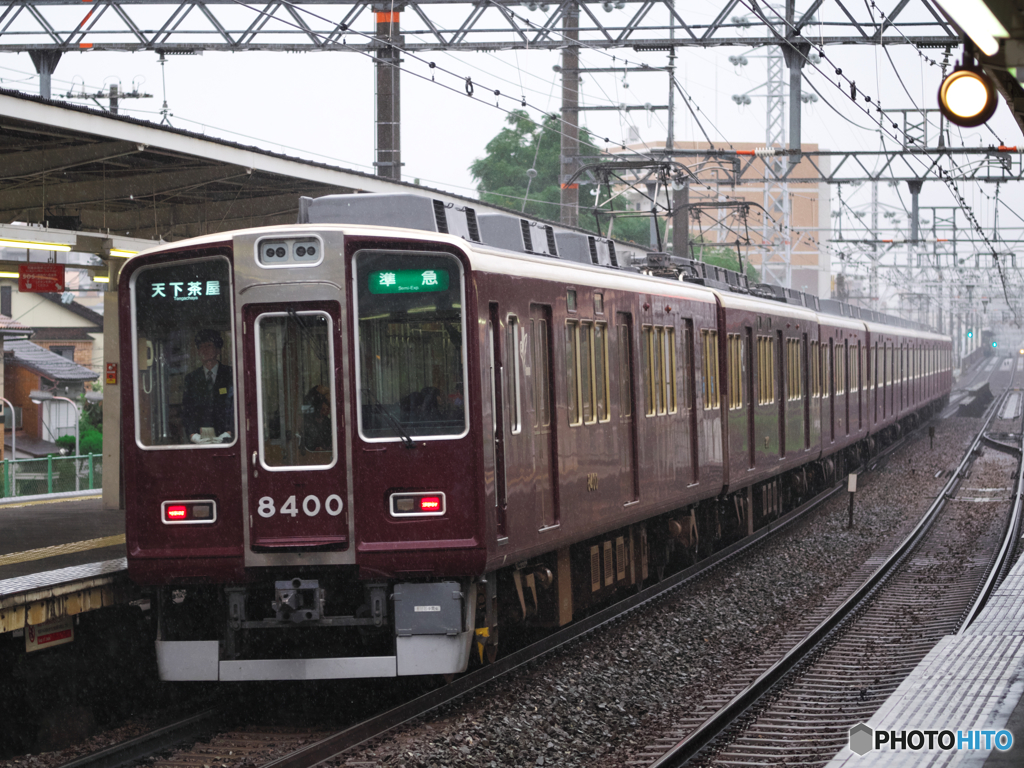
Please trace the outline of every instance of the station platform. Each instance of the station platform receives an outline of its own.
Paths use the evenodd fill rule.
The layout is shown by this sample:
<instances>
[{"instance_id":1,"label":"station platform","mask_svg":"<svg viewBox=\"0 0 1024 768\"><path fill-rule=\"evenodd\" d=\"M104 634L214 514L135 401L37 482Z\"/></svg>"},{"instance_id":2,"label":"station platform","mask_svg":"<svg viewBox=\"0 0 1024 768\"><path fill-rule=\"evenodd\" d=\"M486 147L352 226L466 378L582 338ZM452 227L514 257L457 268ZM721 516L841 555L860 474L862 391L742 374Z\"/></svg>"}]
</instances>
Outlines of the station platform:
<instances>
[{"instance_id":1,"label":"station platform","mask_svg":"<svg viewBox=\"0 0 1024 768\"><path fill-rule=\"evenodd\" d=\"M929 749L927 734L920 749L883 746L860 755L846 745L826 768L876 768L880 766L956 766L966 768L1004 768L1024 766L1024 558L1020 558L973 624L960 634L947 636L941 640L866 723L873 731L933 733L933 748ZM1012 746L1005 750L996 748L994 741L1001 730L1012 734ZM953 747L943 749L939 739L943 730L952 733ZM872 735L871 746L879 741Z\"/></svg>"},{"instance_id":2,"label":"station platform","mask_svg":"<svg viewBox=\"0 0 1024 768\"><path fill-rule=\"evenodd\" d=\"M104 511L100 492L91 495L59 498L19 498L0 504L0 634L20 630L26 626L115 604L125 599L127 580L123 511Z\"/></svg>"}]
</instances>

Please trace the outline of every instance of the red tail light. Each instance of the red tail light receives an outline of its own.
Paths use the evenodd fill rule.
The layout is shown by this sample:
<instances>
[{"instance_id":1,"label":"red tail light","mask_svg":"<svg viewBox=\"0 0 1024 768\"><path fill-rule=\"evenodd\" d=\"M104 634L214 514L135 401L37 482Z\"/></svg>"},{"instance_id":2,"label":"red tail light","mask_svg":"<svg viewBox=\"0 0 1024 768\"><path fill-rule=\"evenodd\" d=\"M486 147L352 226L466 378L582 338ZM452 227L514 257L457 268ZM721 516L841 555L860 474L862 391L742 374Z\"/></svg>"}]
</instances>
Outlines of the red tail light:
<instances>
[{"instance_id":1,"label":"red tail light","mask_svg":"<svg viewBox=\"0 0 1024 768\"><path fill-rule=\"evenodd\" d=\"M161 516L163 524L211 524L217 521L216 502L211 499L196 499L198 500L164 501L161 505Z\"/></svg>"},{"instance_id":2,"label":"red tail light","mask_svg":"<svg viewBox=\"0 0 1024 768\"><path fill-rule=\"evenodd\" d=\"M420 509L423 511L437 511L441 509L441 501L439 497L429 496L431 497L421 497L420 502Z\"/></svg>"}]
</instances>

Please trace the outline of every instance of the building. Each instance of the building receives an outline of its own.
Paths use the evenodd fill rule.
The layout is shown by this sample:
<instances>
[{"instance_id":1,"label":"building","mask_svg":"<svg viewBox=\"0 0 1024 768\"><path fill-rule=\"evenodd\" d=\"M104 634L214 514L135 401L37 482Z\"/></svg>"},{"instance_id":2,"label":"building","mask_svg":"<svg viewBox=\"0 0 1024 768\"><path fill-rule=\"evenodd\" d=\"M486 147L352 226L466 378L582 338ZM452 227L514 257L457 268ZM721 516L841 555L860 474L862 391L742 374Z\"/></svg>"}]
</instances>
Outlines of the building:
<instances>
[{"instance_id":1,"label":"building","mask_svg":"<svg viewBox=\"0 0 1024 768\"><path fill-rule=\"evenodd\" d=\"M57 451L56 438L65 435L74 435L79 415L78 407L62 400L55 400L33 403L29 394L34 390L46 390L73 400L84 392L100 375L91 369L27 340L10 340L4 342L3 366L4 396L15 408L18 429L17 446L19 454L43 456ZM5 429L5 450L9 440L9 434Z\"/></svg>"},{"instance_id":2,"label":"building","mask_svg":"<svg viewBox=\"0 0 1024 768\"><path fill-rule=\"evenodd\" d=\"M814 157L815 168L806 156L788 172L786 187L764 183L765 161L751 154L764 144L735 142L718 148L747 153L741 156L741 184L732 184L732 165L710 154L679 156L675 160L695 173L700 181L692 181L689 188L691 248L690 257L701 259L704 252L738 251L745 266L751 263L763 282L782 285L826 298L831 297L831 260L828 245L831 228L830 190L827 184L818 180L828 173L827 158ZM789 209L789 227L782 227L778 211L766 219L763 207L774 208L772 204L766 205L766 194L778 204L784 188ZM613 150L612 154L627 154L633 159L638 154L658 154L665 146L664 142L647 142L627 145L627 151ZM692 152L710 151L711 145L705 142L674 142L674 149ZM626 195L635 210L650 210L650 202L638 192ZM803 152L817 152L818 144L803 144ZM787 163L789 158L783 157L771 161ZM665 243L673 242L670 230Z\"/></svg>"},{"instance_id":3,"label":"building","mask_svg":"<svg viewBox=\"0 0 1024 768\"><path fill-rule=\"evenodd\" d=\"M32 339L33 343L81 366L89 368L98 374L103 370L103 315L75 301L71 294L31 293L22 293L17 290L17 280L0 280L0 315L5 315L31 327L34 332Z\"/></svg>"}]
</instances>

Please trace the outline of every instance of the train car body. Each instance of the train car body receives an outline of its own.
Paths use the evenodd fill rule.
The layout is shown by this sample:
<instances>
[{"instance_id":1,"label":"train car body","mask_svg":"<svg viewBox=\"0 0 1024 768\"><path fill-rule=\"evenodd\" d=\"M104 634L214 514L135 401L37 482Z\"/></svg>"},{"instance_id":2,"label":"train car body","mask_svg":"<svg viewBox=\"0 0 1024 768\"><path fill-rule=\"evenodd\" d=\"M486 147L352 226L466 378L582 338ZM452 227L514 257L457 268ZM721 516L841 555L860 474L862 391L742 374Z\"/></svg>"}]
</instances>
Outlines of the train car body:
<instances>
[{"instance_id":1,"label":"train car body","mask_svg":"<svg viewBox=\"0 0 1024 768\"><path fill-rule=\"evenodd\" d=\"M159 618L157 661L164 680L215 680L346 678L451 673L494 654L500 626L560 626L657 573L674 555L695 558L765 522L836 470L829 454L862 450L869 435L917 414L948 394L947 339L921 336L921 359L900 396L885 388L880 411L863 383L853 392L834 361L869 357L873 338L896 349L907 332L621 268L612 244L579 235L466 217L464 237L412 229L325 223L247 230L163 246L129 261L120 274L123 367L122 408L129 575L154 591ZM533 253L511 252L473 241L479 230L543 241ZM581 260L555 255L579 243ZM861 361L853 378L872 374Z\"/></svg>"}]
</instances>

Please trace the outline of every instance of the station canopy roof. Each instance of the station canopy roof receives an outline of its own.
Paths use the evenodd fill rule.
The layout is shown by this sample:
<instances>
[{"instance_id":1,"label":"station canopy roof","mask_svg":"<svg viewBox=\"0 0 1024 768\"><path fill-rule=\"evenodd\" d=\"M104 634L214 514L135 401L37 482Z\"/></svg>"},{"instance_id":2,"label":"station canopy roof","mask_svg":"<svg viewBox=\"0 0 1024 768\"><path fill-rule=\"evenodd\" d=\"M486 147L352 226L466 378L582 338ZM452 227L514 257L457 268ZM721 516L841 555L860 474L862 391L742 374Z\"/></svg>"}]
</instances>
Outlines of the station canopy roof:
<instances>
[{"instance_id":1,"label":"station canopy roof","mask_svg":"<svg viewBox=\"0 0 1024 768\"><path fill-rule=\"evenodd\" d=\"M480 210L488 206L442 192L275 153L129 117L0 89L0 238L11 239L12 222L46 226L74 240L75 233L113 239L113 247L141 250L140 242L126 243L122 238L171 241L244 227L297 222L298 197L361 192L415 192L462 205L469 201ZM79 237L79 243L88 243L89 237ZM87 251L105 256L102 249Z\"/></svg>"}]
</instances>

